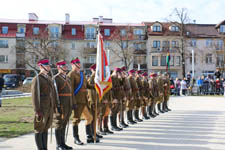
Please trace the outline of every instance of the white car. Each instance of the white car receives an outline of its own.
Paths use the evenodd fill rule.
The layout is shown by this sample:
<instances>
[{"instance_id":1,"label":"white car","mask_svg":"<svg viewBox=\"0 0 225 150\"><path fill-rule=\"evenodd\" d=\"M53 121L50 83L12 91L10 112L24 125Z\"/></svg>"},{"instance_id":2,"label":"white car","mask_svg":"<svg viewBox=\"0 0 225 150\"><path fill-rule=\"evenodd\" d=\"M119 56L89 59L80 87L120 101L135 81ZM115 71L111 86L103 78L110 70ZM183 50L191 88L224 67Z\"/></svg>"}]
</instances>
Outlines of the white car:
<instances>
[{"instance_id":1,"label":"white car","mask_svg":"<svg viewBox=\"0 0 225 150\"><path fill-rule=\"evenodd\" d=\"M33 77L28 77L26 78L25 78L24 82L23 80L23 85L30 84L32 83Z\"/></svg>"}]
</instances>

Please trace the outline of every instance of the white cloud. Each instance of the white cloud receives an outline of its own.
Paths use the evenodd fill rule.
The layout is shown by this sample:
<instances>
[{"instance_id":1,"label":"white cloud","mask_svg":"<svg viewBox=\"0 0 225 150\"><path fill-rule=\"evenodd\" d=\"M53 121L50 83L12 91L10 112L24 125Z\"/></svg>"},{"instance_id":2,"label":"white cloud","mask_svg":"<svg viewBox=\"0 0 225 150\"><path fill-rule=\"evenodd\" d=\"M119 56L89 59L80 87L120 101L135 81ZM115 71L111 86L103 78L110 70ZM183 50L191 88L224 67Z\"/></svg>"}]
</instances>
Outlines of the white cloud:
<instances>
[{"instance_id":1,"label":"white cloud","mask_svg":"<svg viewBox=\"0 0 225 150\"><path fill-rule=\"evenodd\" d=\"M217 23L225 19L225 14L223 11L223 6L225 6L225 1L223 0L204 0L6 0L1 2L1 6L0 13L0 18L17 19L27 19L29 12L34 12L38 15L41 20L64 20L65 13L70 13L71 20L87 21L92 19L93 17L97 17L101 15L105 17L113 17L114 22L131 22L154 21L164 21L169 15L175 7L181 8L185 6L188 10L190 18L197 20L197 23Z\"/></svg>"}]
</instances>

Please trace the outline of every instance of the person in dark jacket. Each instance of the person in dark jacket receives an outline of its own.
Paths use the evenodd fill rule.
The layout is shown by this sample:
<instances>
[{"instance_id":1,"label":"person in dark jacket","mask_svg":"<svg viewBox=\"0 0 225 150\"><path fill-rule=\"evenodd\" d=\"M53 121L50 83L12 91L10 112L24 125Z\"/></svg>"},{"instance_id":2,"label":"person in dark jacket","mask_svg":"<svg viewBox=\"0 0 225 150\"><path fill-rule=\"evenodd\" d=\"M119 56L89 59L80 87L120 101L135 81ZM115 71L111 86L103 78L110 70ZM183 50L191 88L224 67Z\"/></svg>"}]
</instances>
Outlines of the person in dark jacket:
<instances>
[{"instance_id":1,"label":"person in dark jacket","mask_svg":"<svg viewBox=\"0 0 225 150\"><path fill-rule=\"evenodd\" d=\"M220 69L216 69L216 71L214 73L215 79L218 79L216 78L220 79L221 75L220 71L218 70Z\"/></svg>"},{"instance_id":2,"label":"person in dark jacket","mask_svg":"<svg viewBox=\"0 0 225 150\"><path fill-rule=\"evenodd\" d=\"M2 102L1 97L4 84L4 78L3 80L1 73L0 76L0 108L2 106Z\"/></svg>"}]
</instances>

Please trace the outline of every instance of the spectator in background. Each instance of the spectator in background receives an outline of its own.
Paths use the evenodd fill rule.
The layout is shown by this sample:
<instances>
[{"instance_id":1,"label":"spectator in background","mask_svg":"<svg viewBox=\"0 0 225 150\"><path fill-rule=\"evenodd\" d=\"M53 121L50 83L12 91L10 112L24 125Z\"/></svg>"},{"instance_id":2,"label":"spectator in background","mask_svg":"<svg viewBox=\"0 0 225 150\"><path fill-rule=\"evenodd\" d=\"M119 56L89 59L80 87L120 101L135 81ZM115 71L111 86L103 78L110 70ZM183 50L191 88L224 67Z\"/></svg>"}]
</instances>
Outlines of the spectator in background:
<instances>
[{"instance_id":1,"label":"spectator in background","mask_svg":"<svg viewBox=\"0 0 225 150\"><path fill-rule=\"evenodd\" d=\"M180 92L181 84L179 79L177 78L176 77L175 84L175 95L176 95L180 96Z\"/></svg>"},{"instance_id":2,"label":"spectator in background","mask_svg":"<svg viewBox=\"0 0 225 150\"><path fill-rule=\"evenodd\" d=\"M187 88L187 84L185 80L187 79L184 78L181 82L181 95L185 95L186 97Z\"/></svg>"},{"instance_id":3,"label":"spectator in background","mask_svg":"<svg viewBox=\"0 0 225 150\"><path fill-rule=\"evenodd\" d=\"M192 76L191 75L189 71L186 76L186 79L187 87L189 87Z\"/></svg>"},{"instance_id":4,"label":"spectator in background","mask_svg":"<svg viewBox=\"0 0 225 150\"><path fill-rule=\"evenodd\" d=\"M207 95L209 94L209 79L210 78L206 77L203 82L203 84L204 94Z\"/></svg>"},{"instance_id":5,"label":"spectator in background","mask_svg":"<svg viewBox=\"0 0 225 150\"><path fill-rule=\"evenodd\" d=\"M220 80L221 74L219 70L220 69L215 69L217 70L214 72L214 77L215 79L219 78Z\"/></svg>"},{"instance_id":6,"label":"spectator in background","mask_svg":"<svg viewBox=\"0 0 225 150\"><path fill-rule=\"evenodd\" d=\"M1 74L0 75L0 108L2 105L2 101L1 97L4 84L4 80Z\"/></svg>"},{"instance_id":7,"label":"spectator in background","mask_svg":"<svg viewBox=\"0 0 225 150\"><path fill-rule=\"evenodd\" d=\"M200 76L197 81L197 85L199 94L202 94L203 82L203 80Z\"/></svg>"}]
</instances>

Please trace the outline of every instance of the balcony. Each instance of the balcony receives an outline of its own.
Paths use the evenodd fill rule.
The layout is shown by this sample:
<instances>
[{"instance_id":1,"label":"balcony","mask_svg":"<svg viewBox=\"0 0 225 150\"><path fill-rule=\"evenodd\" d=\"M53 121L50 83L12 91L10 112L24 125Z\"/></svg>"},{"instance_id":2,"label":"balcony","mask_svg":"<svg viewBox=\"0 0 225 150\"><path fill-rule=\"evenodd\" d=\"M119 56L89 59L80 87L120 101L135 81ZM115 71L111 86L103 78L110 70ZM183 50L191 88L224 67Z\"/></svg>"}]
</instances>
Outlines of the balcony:
<instances>
[{"instance_id":1,"label":"balcony","mask_svg":"<svg viewBox=\"0 0 225 150\"><path fill-rule=\"evenodd\" d=\"M88 47L84 48L84 54L96 54L97 52L97 48L86 48Z\"/></svg>"},{"instance_id":2,"label":"balcony","mask_svg":"<svg viewBox=\"0 0 225 150\"><path fill-rule=\"evenodd\" d=\"M135 51L134 49L134 54L147 54L147 50L145 49L139 49L141 50L136 49Z\"/></svg>"},{"instance_id":3,"label":"balcony","mask_svg":"<svg viewBox=\"0 0 225 150\"><path fill-rule=\"evenodd\" d=\"M17 38L24 38L25 37L25 33L23 33L17 32L16 35Z\"/></svg>"},{"instance_id":4,"label":"balcony","mask_svg":"<svg viewBox=\"0 0 225 150\"><path fill-rule=\"evenodd\" d=\"M143 35L134 35L135 40L147 40L147 35L141 34Z\"/></svg>"}]
</instances>

